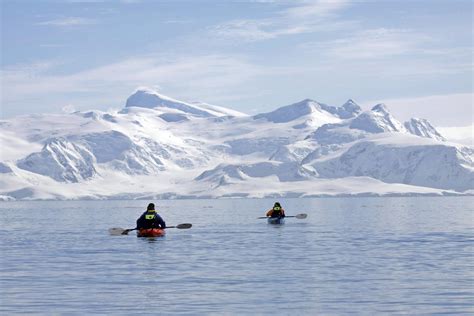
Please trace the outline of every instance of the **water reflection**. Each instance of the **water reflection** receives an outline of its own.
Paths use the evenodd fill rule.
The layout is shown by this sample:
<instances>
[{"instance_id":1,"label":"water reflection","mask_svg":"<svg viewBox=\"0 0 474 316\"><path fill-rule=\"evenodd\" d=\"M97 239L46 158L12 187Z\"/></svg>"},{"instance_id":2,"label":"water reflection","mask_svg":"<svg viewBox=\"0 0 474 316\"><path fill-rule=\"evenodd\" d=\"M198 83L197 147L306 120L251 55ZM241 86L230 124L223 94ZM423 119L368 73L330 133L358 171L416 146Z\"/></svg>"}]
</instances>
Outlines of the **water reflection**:
<instances>
[{"instance_id":1,"label":"water reflection","mask_svg":"<svg viewBox=\"0 0 474 316\"><path fill-rule=\"evenodd\" d=\"M427 314L442 313L468 314L473 311L471 301L474 294L474 236L472 228L472 198L336 198L332 199L279 199L288 214L309 213L306 219L287 218L284 225L268 225L265 220L257 220L274 200L156 201L169 226L191 221L193 228L184 230L170 229L165 237L138 238L133 234L122 236L108 236L107 229L111 227L130 227L143 211L144 201L98 201L1 203L0 210L1 229L0 234L0 310L3 314L26 313L91 314L131 313L196 314L290 314L303 315L326 314L410 314L417 310ZM28 213L30 221L25 222L18 213Z\"/></svg>"}]
</instances>

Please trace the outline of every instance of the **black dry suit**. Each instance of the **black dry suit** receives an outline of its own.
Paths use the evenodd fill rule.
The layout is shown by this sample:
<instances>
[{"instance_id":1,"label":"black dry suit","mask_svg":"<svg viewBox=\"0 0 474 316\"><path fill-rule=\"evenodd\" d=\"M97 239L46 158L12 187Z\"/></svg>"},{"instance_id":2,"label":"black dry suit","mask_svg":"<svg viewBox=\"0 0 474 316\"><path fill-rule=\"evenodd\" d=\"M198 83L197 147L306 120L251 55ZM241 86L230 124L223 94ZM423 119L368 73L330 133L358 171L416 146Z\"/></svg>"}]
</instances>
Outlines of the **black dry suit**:
<instances>
[{"instance_id":1,"label":"black dry suit","mask_svg":"<svg viewBox=\"0 0 474 316\"><path fill-rule=\"evenodd\" d=\"M285 217L284 213L282 211L281 207L276 207L271 211L273 211L271 215L272 218L279 217Z\"/></svg>"},{"instance_id":2,"label":"black dry suit","mask_svg":"<svg viewBox=\"0 0 474 316\"><path fill-rule=\"evenodd\" d=\"M161 217L155 210L148 210L145 212L138 218L136 227L139 229L162 228L166 228L166 225L164 221Z\"/></svg>"},{"instance_id":3,"label":"black dry suit","mask_svg":"<svg viewBox=\"0 0 474 316\"><path fill-rule=\"evenodd\" d=\"M278 218L285 217L285 212L283 208L281 207L280 203L276 202L273 208L267 212L266 216L268 216L274 218Z\"/></svg>"}]
</instances>

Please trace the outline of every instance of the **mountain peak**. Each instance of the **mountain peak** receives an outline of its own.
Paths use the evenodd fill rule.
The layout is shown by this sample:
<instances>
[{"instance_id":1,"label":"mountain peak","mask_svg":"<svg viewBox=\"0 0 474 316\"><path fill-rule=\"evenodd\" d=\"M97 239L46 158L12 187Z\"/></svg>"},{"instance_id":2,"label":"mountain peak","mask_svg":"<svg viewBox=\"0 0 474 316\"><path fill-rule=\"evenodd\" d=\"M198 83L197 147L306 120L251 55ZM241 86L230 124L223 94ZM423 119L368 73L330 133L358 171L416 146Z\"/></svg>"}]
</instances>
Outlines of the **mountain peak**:
<instances>
[{"instance_id":1,"label":"mountain peak","mask_svg":"<svg viewBox=\"0 0 474 316\"><path fill-rule=\"evenodd\" d=\"M362 110L360 106L352 99L348 99L342 106L337 109L339 109L338 113L341 118L345 119L349 118L354 117L359 114Z\"/></svg>"},{"instance_id":2,"label":"mountain peak","mask_svg":"<svg viewBox=\"0 0 474 316\"><path fill-rule=\"evenodd\" d=\"M126 106L127 107L158 108L156 107L178 110L185 113L200 117L209 117L232 116L245 116L245 114L232 110L217 106L201 103L190 103L174 99L170 97L163 95L148 87L140 87L127 99Z\"/></svg>"},{"instance_id":3,"label":"mountain peak","mask_svg":"<svg viewBox=\"0 0 474 316\"><path fill-rule=\"evenodd\" d=\"M396 119L391 115L388 109L385 104L381 103L374 106L370 111L366 111L357 116L355 119L353 119L349 127L353 129L357 129L372 133L395 132L406 132L405 127Z\"/></svg>"},{"instance_id":4,"label":"mountain peak","mask_svg":"<svg viewBox=\"0 0 474 316\"><path fill-rule=\"evenodd\" d=\"M342 108L344 108L348 110L350 109L353 110L361 110L360 106L352 99L348 99L342 106Z\"/></svg>"},{"instance_id":5,"label":"mountain peak","mask_svg":"<svg viewBox=\"0 0 474 316\"><path fill-rule=\"evenodd\" d=\"M376 112L382 113L386 114L384 113L389 113L389 111L387 107L384 103L382 103L375 105L371 110L371 111Z\"/></svg>"},{"instance_id":6,"label":"mountain peak","mask_svg":"<svg viewBox=\"0 0 474 316\"><path fill-rule=\"evenodd\" d=\"M352 118L361 112L360 106L350 99L344 105L339 107L327 105L328 104L321 103L311 99L305 99L301 101L290 105L281 107L272 112L260 114L254 116L255 119L264 118L275 123L281 123L288 122L307 116L313 120L329 123L334 123L338 122L342 119Z\"/></svg>"},{"instance_id":7,"label":"mountain peak","mask_svg":"<svg viewBox=\"0 0 474 316\"><path fill-rule=\"evenodd\" d=\"M126 107L134 106L143 107L155 107L158 100L177 102L184 103L184 102L177 100L159 93L157 91L147 87L138 87L135 91L127 100Z\"/></svg>"},{"instance_id":8,"label":"mountain peak","mask_svg":"<svg viewBox=\"0 0 474 316\"><path fill-rule=\"evenodd\" d=\"M425 119L413 118L408 121L404 123L405 128L412 134L422 137L431 138L442 141L443 141L447 140L437 131L435 127L430 124L428 120Z\"/></svg>"},{"instance_id":9,"label":"mountain peak","mask_svg":"<svg viewBox=\"0 0 474 316\"><path fill-rule=\"evenodd\" d=\"M256 119L265 118L269 121L276 123L284 123L292 121L301 117L309 115L314 112L318 108L320 108L320 104L313 100L309 99L305 99L296 103L281 107L274 111L266 113L259 114L253 117Z\"/></svg>"},{"instance_id":10,"label":"mountain peak","mask_svg":"<svg viewBox=\"0 0 474 316\"><path fill-rule=\"evenodd\" d=\"M150 88L145 87L141 87L136 89L134 93L127 99L126 103L126 107L142 107L146 108L165 107L170 107L174 108L179 104L186 104L186 103L166 96L158 93L158 92Z\"/></svg>"},{"instance_id":11,"label":"mountain peak","mask_svg":"<svg viewBox=\"0 0 474 316\"><path fill-rule=\"evenodd\" d=\"M308 99L305 99L295 104L303 103L310 104L310 103L314 103L319 104L318 102L312 99L306 98Z\"/></svg>"}]
</instances>

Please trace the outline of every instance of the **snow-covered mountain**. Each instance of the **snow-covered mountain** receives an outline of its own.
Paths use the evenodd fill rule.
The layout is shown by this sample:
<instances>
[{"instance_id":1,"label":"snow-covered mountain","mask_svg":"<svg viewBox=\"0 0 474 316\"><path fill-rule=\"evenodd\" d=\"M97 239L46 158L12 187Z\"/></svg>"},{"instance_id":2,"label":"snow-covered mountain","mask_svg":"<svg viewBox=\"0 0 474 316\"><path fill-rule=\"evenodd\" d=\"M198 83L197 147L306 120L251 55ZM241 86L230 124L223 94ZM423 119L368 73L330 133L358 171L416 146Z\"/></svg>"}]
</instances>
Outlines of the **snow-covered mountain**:
<instances>
[{"instance_id":1,"label":"snow-covered mountain","mask_svg":"<svg viewBox=\"0 0 474 316\"><path fill-rule=\"evenodd\" d=\"M351 146L345 147L325 159L317 159L305 161L307 165L311 166L320 177L327 178L342 178L356 176L368 176L386 183L402 183L412 185L460 191L465 191L474 188L473 165L474 150L470 148L462 148L449 144L439 144L439 142L405 134L389 135L384 134L372 136L357 142Z\"/></svg>"},{"instance_id":2,"label":"snow-covered mountain","mask_svg":"<svg viewBox=\"0 0 474 316\"><path fill-rule=\"evenodd\" d=\"M397 132L406 132L406 130L402 123L393 117L384 104L378 104L368 111L362 113L352 120L349 126L352 129L356 129L368 132L369 133Z\"/></svg>"},{"instance_id":3,"label":"snow-covered mountain","mask_svg":"<svg viewBox=\"0 0 474 316\"><path fill-rule=\"evenodd\" d=\"M181 101L162 95L155 91L147 88L138 88L136 92L127 99L126 107L160 108L174 109L183 113L203 117L237 116L246 116L243 113L221 107L199 102L188 103Z\"/></svg>"},{"instance_id":4,"label":"snow-covered mountain","mask_svg":"<svg viewBox=\"0 0 474 316\"><path fill-rule=\"evenodd\" d=\"M429 122L425 119L412 118L411 120L404 123L405 128L411 133L418 136L436 139L442 141L446 141L446 140Z\"/></svg>"},{"instance_id":5,"label":"snow-covered mountain","mask_svg":"<svg viewBox=\"0 0 474 316\"><path fill-rule=\"evenodd\" d=\"M403 124L394 117L385 105L380 104L365 112L351 99L341 106L332 106L307 99L269 112L251 116L223 107L197 102L184 102L160 94L148 88L141 88L128 98L125 108L117 112L88 111L65 114L22 116L0 122L0 199L70 199L135 198L321 196L352 195L474 194L474 151L472 147L447 142L427 120L413 119Z\"/></svg>"},{"instance_id":6,"label":"snow-covered mountain","mask_svg":"<svg viewBox=\"0 0 474 316\"><path fill-rule=\"evenodd\" d=\"M359 106L352 100L348 100L345 104L339 107L331 106L308 99L307 99L300 102L279 108L273 112L259 114L254 116L254 120L263 119L275 123L284 123L293 122L296 124L292 127L300 129L308 127L318 127L324 124L341 122L341 120L356 116L361 110Z\"/></svg>"}]
</instances>

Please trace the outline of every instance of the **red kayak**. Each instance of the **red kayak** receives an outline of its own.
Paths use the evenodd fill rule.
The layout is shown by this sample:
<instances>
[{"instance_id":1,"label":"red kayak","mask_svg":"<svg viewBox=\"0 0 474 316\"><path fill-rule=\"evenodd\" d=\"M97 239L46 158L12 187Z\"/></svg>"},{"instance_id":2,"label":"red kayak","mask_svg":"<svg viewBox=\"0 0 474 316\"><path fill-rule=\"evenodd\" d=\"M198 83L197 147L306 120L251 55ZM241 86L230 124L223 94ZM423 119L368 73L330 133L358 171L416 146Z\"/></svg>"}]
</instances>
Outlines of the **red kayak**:
<instances>
[{"instance_id":1,"label":"red kayak","mask_svg":"<svg viewBox=\"0 0 474 316\"><path fill-rule=\"evenodd\" d=\"M164 229L156 228L153 228L149 229L141 229L137 231L137 236L140 237L160 237L165 235L165 231Z\"/></svg>"}]
</instances>

